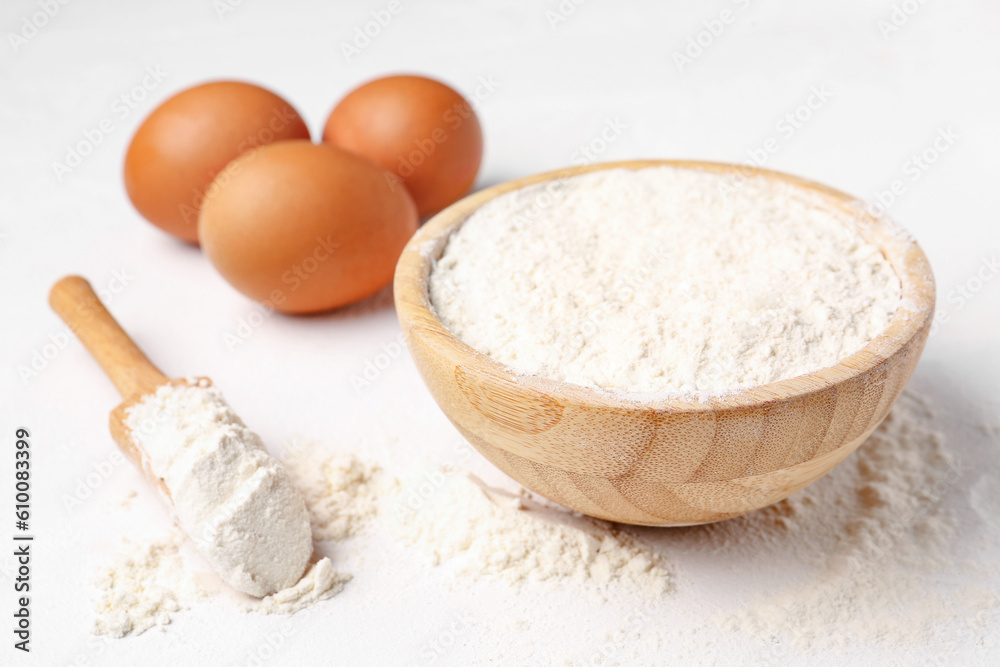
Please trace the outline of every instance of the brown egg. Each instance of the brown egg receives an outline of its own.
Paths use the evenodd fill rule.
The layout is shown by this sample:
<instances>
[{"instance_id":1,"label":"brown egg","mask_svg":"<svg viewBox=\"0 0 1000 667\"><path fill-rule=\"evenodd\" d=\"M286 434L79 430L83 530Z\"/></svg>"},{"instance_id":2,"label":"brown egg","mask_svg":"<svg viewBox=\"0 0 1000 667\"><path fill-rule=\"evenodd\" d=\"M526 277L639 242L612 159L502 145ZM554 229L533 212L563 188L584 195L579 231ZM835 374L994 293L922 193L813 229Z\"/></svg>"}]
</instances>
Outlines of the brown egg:
<instances>
[{"instance_id":1,"label":"brown egg","mask_svg":"<svg viewBox=\"0 0 1000 667\"><path fill-rule=\"evenodd\" d=\"M433 214L462 197L473 185L482 158L483 142L480 122L468 102L457 92L443 83L425 77L402 75L376 79L357 88L340 101L330 114L323 135L323 140L364 156L394 173L403 181L413 197L421 216Z\"/></svg>"},{"instance_id":2,"label":"brown egg","mask_svg":"<svg viewBox=\"0 0 1000 667\"><path fill-rule=\"evenodd\" d=\"M252 84L233 81L220 81L199 85L185 90L168 99L150 114L138 129L127 151L124 168L125 186L132 203L142 216L171 235L196 244L198 213L208 186L216 175L233 159L248 149L275 141L310 138L309 131L300 115L288 102L270 91Z\"/></svg>"},{"instance_id":3,"label":"brown egg","mask_svg":"<svg viewBox=\"0 0 1000 667\"><path fill-rule=\"evenodd\" d=\"M203 205L199 222L200 241L207 257L227 281L245 295L285 313L307 313L336 308L372 295L391 281L397 259L417 227L416 207L406 190L388 172L357 155L326 144L316 145L306 141L278 142L239 157L216 179Z\"/></svg>"}]
</instances>

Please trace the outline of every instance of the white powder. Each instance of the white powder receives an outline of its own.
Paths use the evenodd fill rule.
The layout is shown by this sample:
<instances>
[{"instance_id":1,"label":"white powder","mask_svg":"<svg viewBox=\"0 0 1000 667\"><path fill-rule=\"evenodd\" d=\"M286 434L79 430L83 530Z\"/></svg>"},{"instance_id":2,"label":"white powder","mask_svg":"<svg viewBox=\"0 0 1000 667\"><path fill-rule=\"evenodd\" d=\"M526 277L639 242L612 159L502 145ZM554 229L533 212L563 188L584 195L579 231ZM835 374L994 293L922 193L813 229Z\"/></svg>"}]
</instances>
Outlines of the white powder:
<instances>
[{"instance_id":1,"label":"white powder","mask_svg":"<svg viewBox=\"0 0 1000 667\"><path fill-rule=\"evenodd\" d=\"M351 577L335 571L329 558L322 558L308 569L300 581L291 587L261 599L248 598L242 607L246 611L268 614L276 613L292 614L316 602L330 598L340 592Z\"/></svg>"},{"instance_id":2,"label":"white powder","mask_svg":"<svg viewBox=\"0 0 1000 667\"><path fill-rule=\"evenodd\" d=\"M931 428L932 411L911 393L904 393L883 423L860 449L830 474L803 491L778 504L740 518L687 531L687 540L705 549L738 555L770 553L789 565L790 574L803 565L809 573L799 582L768 594L760 594L737 613L719 619L723 626L748 634L762 641L776 641L808 652L838 649L856 641L915 645L929 642L936 627L958 616L953 601L927 592L926 579L955 560L949 552L955 521L940 501L968 473L945 452L942 435Z\"/></svg>"},{"instance_id":3,"label":"white powder","mask_svg":"<svg viewBox=\"0 0 1000 667\"><path fill-rule=\"evenodd\" d=\"M179 551L185 535L177 529L168 538L136 543L126 542L124 551L111 563L99 569L94 581L97 588L95 633L121 637L131 633L138 634L154 626L168 624L174 613L189 607L196 600L220 591L203 577L196 577L185 563ZM351 454L337 453L329 454L312 442L296 442L286 449L288 467L293 485L305 500L308 514L312 517L313 537L318 541L343 539L356 533L376 516L379 493L392 489L394 480L385 478L376 464L364 461ZM242 596L235 599L235 605L246 612L290 614L338 594L352 577L335 571L329 558L322 558L308 567L304 575L290 586L260 599Z\"/></svg>"},{"instance_id":4,"label":"white powder","mask_svg":"<svg viewBox=\"0 0 1000 667\"><path fill-rule=\"evenodd\" d=\"M325 453L318 445L294 442L286 451L292 477L306 499L317 539L341 539L354 535L379 518L382 529L391 527L404 541L418 546L438 562L454 561L462 572L477 576L497 577L516 585L538 581L581 585L601 597L615 585L635 593L656 596L668 590L671 576L661 558L612 525L545 504L526 495L516 496L494 489L489 490L465 476L453 474L431 502L399 523L399 481L381 471L379 466L347 453ZM211 583L194 575L178 551L184 535L177 530L168 539L132 544L112 563L101 569L95 581L99 589L95 632L119 637L169 623L173 614L218 591ZM297 584L259 600L246 597L236 599L236 606L248 613L292 613L339 592L351 576L336 572L327 557L312 565Z\"/></svg>"},{"instance_id":5,"label":"white powder","mask_svg":"<svg viewBox=\"0 0 1000 667\"><path fill-rule=\"evenodd\" d=\"M979 517L989 525L1000 525L1000 480L989 474L983 474L971 488L969 500L970 505Z\"/></svg>"},{"instance_id":6,"label":"white powder","mask_svg":"<svg viewBox=\"0 0 1000 667\"><path fill-rule=\"evenodd\" d=\"M354 535L377 514L380 496L391 490L395 480L387 478L377 464L359 458L353 454L338 452L329 453L315 443L308 441L292 442L284 451L283 461L290 471L294 484L303 496L311 518L313 535L316 540L341 540Z\"/></svg>"},{"instance_id":7,"label":"white powder","mask_svg":"<svg viewBox=\"0 0 1000 667\"><path fill-rule=\"evenodd\" d=\"M222 586L213 582L214 578L193 570L182 555L180 548L186 538L182 531L175 529L167 537L141 542L125 541L122 549L111 562L98 568L93 582L96 589L94 633L120 638L132 634L139 634L151 628L170 624L174 615L201 600L219 593ZM224 590L242 611L266 614L292 614L316 602L330 598L340 592L351 577L335 571L329 558L322 558L308 568L300 580L292 586L260 599Z\"/></svg>"},{"instance_id":8,"label":"white powder","mask_svg":"<svg viewBox=\"0 0 1000 667\"><path fill-rule=\"evenodd\" d=\"M944 593L937 578L963 564L956 551L952 495L961 492L976 475L949 454L929 404L908 390L869 440L827 476L780 503L731 520L709 525L670 529L634 529L670 556L687 597L668 602L691 613L688 622L662 621L663 606L635 605L618 627L610 626L602 644L596 639L566 664L659 664L665 654L676 664L730 664L738 654L741 664L848 664L844 653L862 651L862 664L879 662L870 652L891 654L889 664L951 664L962 661L955 654L956 640L995 646L985 625L994 624L1000 599L992 566L978 588ZM702 606L701 592L715 588L716 604L730 608L722 614ZM981 630L964 634L963 625Z\"/></svg>"},{"instance_id":9,"label":"white powder","mask_svg":"<svg viewBox=\"0 0 1000 667\"><path fill-rule=\"evenodd\" d=\"M318 445L292 445L287 451L293 478L301 484L317 529L348 536L366 528L393 532L433 562L467 576L501 580L516 586L519 597L535 595L542 601L554 587L610 600L614 591L634 596L619 625L603 628L603 641L634 662L666 650L691 662L709 662L718 633L735 632L768 649L774 664L790 664L803 655L827 659L856 642L905 647L932 647L939 629L964 616L976 628L992 619L1000 597L988 587L945 598L927 593L926 579L955 561L950 548L955 522L942 498L977 477L950 457L927 404L907 391L885 421L859 450L823 479L774 506L718 524L674 529L654 529L612 525L554 507L525 493L514 495L493 489L462 473L441 474L434 492L416 507L406 485L398 486L390 474L353 455L326 451ZM132 555L101 571L97 631L118 635L169 622L171 614L207 594L177 557L180 538L134 547ZM718 570L716 563L732 564L745 593L732 596L738 607L694 626L662 623L664 595L674 591L674 571L687 589L710 583L691 578L699 573L729 578L735 573ZM347 580L325 560L313 566L295 587L259 601L242 599L237 608L264 613L286 613L338 592ZM995 479L980 476L971 493L972 503L987 512ZM781 574L780 583L758 583L757 576ZM688 561L707 563L702 569L681 570ZM617 664L615 660L592 656L592 664ZM692 619L708 619L700 606L692 611ZM352 515L342 523L335 519L342 512ZM396 488L379 504L377 495ZM597 649L583 641L580 650Z\"/></svg>"},{"instance_id":10,"label":"white powder","mask_svg":"<svg viewBox=\"0 0 1000 667\"><path fill-rule=\"evenodd\" d=\"M756 176L735 187L711 172L661 167L638 170L608 170L566 179L556 187L532 186L494 199L471 216L452 237L430 275L430 298L444 325L473 348L521 372L582 385L642 392L717 394L785 379L833 365L855 352L886 328L900 301L900 283L884 256L851 228L849 218L815 194Z\"/></svg>"},{"instance_id":11,"label":"white powder","mask_svg":"<svg viewBox=\"0 0 1000 667\"><path fill-rule=\"evenodd\" d=\"M302 576L313 550L308 513L285 468L269 456L258 435L248 429L212 386L196 385L164 385L127 411L126 424L138 446L149 456L148 466L168 487L179 523L220 577L237 590L259 598L293 586Z\"/></svg>"},{"instance_id":12,"label":"white powder","mask_svg":"<svg viewBox=\"0 0 1000 667\"><path fill-rule=\"evenodd\" d=\"M435 564L451 560L459 573L498 578L516 585L540 581L562 584L577 583L600 595L606 595L611 585L621 585L633 592L657 595L669 589L669 573L661 559L652 551L638 544L624 533L615 533L610 524L541 503L524 494L517 496L486 486L468 475L451 475L422 506L411 510L403 494L395 501L394 510L398 523L396 527L403 540L424 550Z\"/></svg>"},{"instance_id":13,"label":"white powder","mask_svg":"<svg viewBox=\"0 0 1000 667\"><path fill-rule=\"evenodd\" d=\"M198 586L192 573L185 569L179 550L185 536L179 531L175 531L166 538L138 544L126 541L124 550L109 564L98 569L93 579L99 593L94 603L95 613L94 633L116 637L141 633L153 627L170 624L173 613L190 606L192 602L205 595L204 591Z\"/></svg>"}]
</instances>

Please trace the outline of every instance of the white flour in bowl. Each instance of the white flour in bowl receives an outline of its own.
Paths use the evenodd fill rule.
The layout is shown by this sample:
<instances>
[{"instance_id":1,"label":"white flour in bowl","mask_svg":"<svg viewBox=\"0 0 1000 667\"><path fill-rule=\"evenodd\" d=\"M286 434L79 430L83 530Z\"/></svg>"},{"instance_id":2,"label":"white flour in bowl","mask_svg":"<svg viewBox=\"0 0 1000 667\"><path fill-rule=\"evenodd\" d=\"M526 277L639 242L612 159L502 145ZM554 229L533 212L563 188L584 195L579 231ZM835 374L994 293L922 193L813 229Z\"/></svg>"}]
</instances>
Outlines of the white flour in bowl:
<instances>
[{"instance_id":1,"label":"white flour in bowl","mask_svg":"<svg viewBox=\"0 0 1000 667\"><path fill-rule=\"evenodd\" d=\"M739 188L725 187L725 176L697 170L657 167L638 170L614 169L568 178L555 187L533 186L500 196L479 209L453 234L430 276L431 302L445 326L471 347L521 372L587 386L642 392L718 394L786 379L834 365L854 353L886 328L900 302L901 284L885 257L850 227L850 218L818 194L760 177L749 178Z\"/></svg>"}]
</instances>

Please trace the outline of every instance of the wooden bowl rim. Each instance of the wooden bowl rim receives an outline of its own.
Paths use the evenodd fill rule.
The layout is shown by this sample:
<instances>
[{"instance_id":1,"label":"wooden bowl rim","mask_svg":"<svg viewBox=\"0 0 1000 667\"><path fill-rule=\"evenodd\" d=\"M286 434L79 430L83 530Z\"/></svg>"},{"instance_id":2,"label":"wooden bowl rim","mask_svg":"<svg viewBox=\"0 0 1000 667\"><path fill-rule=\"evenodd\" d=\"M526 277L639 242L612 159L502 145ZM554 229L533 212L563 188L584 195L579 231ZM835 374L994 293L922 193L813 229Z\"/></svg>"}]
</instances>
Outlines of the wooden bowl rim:
<instances>
[{"instance_id":1,"label":"wooden bowl rim","mask_svg":"<svg viewBox=\"0 0 1000 667\"><path fill-rule=\"evenodd\" d=\"M867 202L822 184L782 172L747 165L705 161L658 159L598 163L549 171L498 184L468 196L435 215L418 230L405 247L397 264L393 293L400 322L429 347L446 347L448 357L466 370L486 374L568 404L598 407L630 407L665 412L720 411L766 405L773 402L803 398L874 370L904 348L921 330L934 314L935 284L929 261L913 237L888 216L872 212ZM881 250L901 282L901 303L887 328L857 352L830 367L799 376L726 394L706 396L692 400L685 396L663 392L638 392L597 388L564 382L537 375L524 374L478 351L457 338L437 317L427 288L434 262L439 259L450 237L477 209L496 197L529 186L608 169L640 169L660 166L725 173L740 177L768 177L817 193L851 217L861 237Z\"/></svg>"}]
</instances>

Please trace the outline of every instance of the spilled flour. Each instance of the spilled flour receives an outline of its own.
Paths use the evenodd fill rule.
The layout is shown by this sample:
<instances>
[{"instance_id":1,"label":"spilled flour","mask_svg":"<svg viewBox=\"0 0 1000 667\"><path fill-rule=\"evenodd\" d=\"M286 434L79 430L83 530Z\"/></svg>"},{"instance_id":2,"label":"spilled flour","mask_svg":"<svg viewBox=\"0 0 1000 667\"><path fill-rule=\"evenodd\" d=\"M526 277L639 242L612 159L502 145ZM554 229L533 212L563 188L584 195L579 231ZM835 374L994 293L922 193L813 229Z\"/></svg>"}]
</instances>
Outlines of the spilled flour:
<instances>
[{"instance_id":1,"label":"spilled flour","mask_svg":"<svg viewBox=\"0 0 1000 667\"><path fill-rule=\"evenodd\" d=\"M547 600L557 588L581 600L607 600L612 611L621 592L627 605L573 650L591 653L567 655L568 664L649 664L650 656L668 656L680 663L728 662L719 641L748 642L775 664L792 664L803 656L829 659L862 644L931 654L947 628L964 621L976 642L985 642L1000 605L1000 593L985 574L982 585L943 596L926 583L956 564L951 545L957 522L941 499L955 487L970 486L969 500L975 510L993 516L995 479L971 472L948 453L942 435L935 430L931 406L907 391L869 440L828 475L785 501L742 517L711 525L663 530L613 525L568 512L524 491L518 494L491 488L463 470L431 473L433 491L420 492L420 503L411 502L416 486L353 454L328 452L320 445L294 443L285 450L285 464L307 504L316 540L342 540L366 531L392 534L427 562L456 574L455 587L473 578L509 583L518 600ZM95 632L118 636L168 624L172 615L212 593L186 569L179 550L184 538L176 531L168 539L130 546L127 555L100 570ZM235 608L258 613L291 612L337 593L349 579L321 559L296 586L260 601L241 596ZM513 646L530 641L537 619L529 614L522 625L497 630L492 619L472 622L476 632L509 634ZM688 606L685 596L716 585L728 580L725 607ZM336 547L364 552L364 542ZM403 479L416 478L422 471L410 470ZM511 648L497 662L511 661Z\"/></svg>"},{"instance_id":2,"label":"spilled flour","mask_svg":"<svg viewBox=\"0 0 1000 667\"><path fill-rule=\"evenodd\" d=\"M120 638L132 633L139 634L155 626L169 625L173 613L189 607L195 600L205 597L206 593L197 583L193 574L185 568L179 550L186 537L177 528L166 538L143 543L124 542L124 550L114 561L96 570L93 582L99 593L94 605L96 616L93 629L94 633Z\"/></svg>"},{"instance_id":3,"label":"spilled flour","mask_svg":"<svg viewBox=\"0 0 1000 667\"><path fill-rule=\"evenodd\" d=\"M932 409L911 393L904 393L883 423L860 449L831 473L807 489L778 504L734 520L688 530L687 540L699 543L703 548L742 554L774 552L788 566L790 580L798 567L809 573L802 580L774 594L754 596L742 609L721 619L722 626L764 641L787 642L801 650L820 650L841 647L860 640L908 644L923 643L932 637L935 625L956 617L953 601L927 591L926 580L951 561L948 549L956 521L939 501L968 471L946 453L942 435L930 428Z\"/></svg>"},{"instance_id":4,"label":"spilled flour","mask_svg":"<svg viewBox=\"0 0 1000 667\"><path fill-rule=\"evenodd\" d=\"M305 500L316 541L337 541L352 537L378 518L391 525L404 542L417 545L431 555L433 562L454 561L463 573L498 578L516 584L544 581L581 584L603 596L613 584L644 594L657 595L669 590L670 574L659 556L610 524L567 512L523 494L519 496L487 487L464 475L451 475L431 503L401 521L390 510L398 507L399 482L376 466L349 453L329 453L310 442L295 442L286 449L284 462L295 486ZM171 615L216 592L186 569L179 550L185 538L177 528L168 539L131 545L114 564L101 569L95 632L119 637L169 623ZM240 595L236 605L249 613L291 613L338 593L351 577L335 571L327 557L311 565L299 583L260 600Z\"/></svg>"},{"instance_id":5,"label":"spilled flour","mask_svg":"<svg viewBox=\"0 0 1000 667\"><path fill-rule=\"evenodd\" d=\"M314 539L319 541L344 539L355 534L377 514L379 497L392 487L393 481L387 478L378 465L361 459L350 453L328 453L321 446L309 441L294 441L287 446L282 460L292 475L294 483L305 500L310 516Z\"/></svg>"},{"instance_id":6,"label":"spilled flour","mask_svg":"<svg viewBox=\"0 0 1000 667\"><path fill-rule=\"evenodd\" d=\"M124 551L110 564L100 568L95 582L97 589L95 633L121 637L131 633L139 634L152 627L169 624L173 613L189 607L196 600L210 596L221 589L206 576L199 581L185 566L180 550L185 534L176 527L168 538L142 543L127 542ZM306 502L315 541L342 540L358 532L376 513L376 500L382 475L378 466L363 461L350 454L328 455L312 443L296 442L289 445L287 467L294 486ZM301 579L292 586L260 599L225 591L236 598L237 606L247 612L292 614L309 605L336 595L350 579L350 575L335 571L329 557L309 564Z\"/></svg>"},{"instance_id":7,"label":"spilled flour","mask_svg":"<svg viewBox=\"0 0 1000 667\"><path fill-rule=\"evenodd\" d=\"M241 607L246 611L268 614L278 613L283 614L294 613L316 602L330 598L340 592L352 576L335 571L329 558L323 558L309 566L300 581L293 586L261 599L244 596Z\"/></svg>"},{"instance_id":8,"label":"spilled flour","mask_svg":"<svg viewBox=\"0 0 1000 667\"><path fill-rule=\"evenodd\" d=\"M310 564L299 582L290 587L260 599L238 593L225 587L213 573L191 571L182 554L182 547L188 537L176 526L167 537L138 543L125 540L122 549L111 562L98 568L93 581L98 593L94 603L95 617L93 633L120 638L130 634L140 634L154 627L170 625L174 614L190 607L197 602L223 591L235 600L237 606L244 611L267 614L290 614L337 594L351 577L335 571L328 557Z\"/></svg>"},{"instance_id":9,"label":"spilled flour","mask_svg":"<svg viewBox=\"0 0 1000 667\"><path fill-rule=\"evenodd\" d=\"M994 570L986 571L977 587L947 593L936 581L962 564L954 551L957 523L944 496L971 485L978 475L949 452L942 434L936 430L933 406L911 391L905 391L883 423L861 447L825 477L786 500L744 516L714 524L667 530L637 529L662 552L669 553L679 575L691 580L695 599L714 586L716 577L727 582L722 611L695 612L687 625L668 627L659 622L665 607L642 606L637 618L624 618L595 639L587 654L573 656L566 664L618 665L623 664L844 664L846 654L856 650L883 649L901 664L964 664L953 655L959 632L963 646L988 650L996 644L988 629L1000 616L1000 591ZM985 502L983 490L973 485L969 500Z\"/></svg>"},{"instance_id":10,"label":"spilled flour","mask_svg":"<svg viewBox=\"0 0 1000 667\"><path fill-rule=\"evenodd\" d=\"M626 533L612 531L612 524L582 516L539 502L526 493L515 495L488 487L471 475L451 475L419 509L408 509L397 513L396 529L403 540L424 550L435 564L451 562L461 574L501 579L515 585L543 581L564 584L577 583L605 597L611 584L621 584L634 593L662 594L670 588L669 572L662 560L654 551L639 544Z\"/></svg>"}]
</instances>

